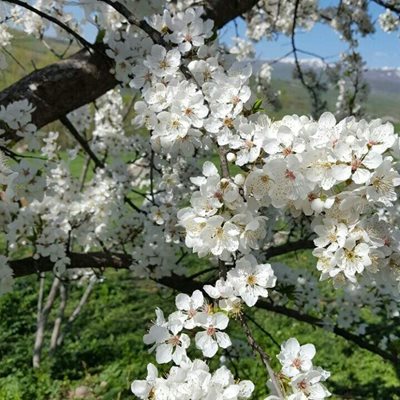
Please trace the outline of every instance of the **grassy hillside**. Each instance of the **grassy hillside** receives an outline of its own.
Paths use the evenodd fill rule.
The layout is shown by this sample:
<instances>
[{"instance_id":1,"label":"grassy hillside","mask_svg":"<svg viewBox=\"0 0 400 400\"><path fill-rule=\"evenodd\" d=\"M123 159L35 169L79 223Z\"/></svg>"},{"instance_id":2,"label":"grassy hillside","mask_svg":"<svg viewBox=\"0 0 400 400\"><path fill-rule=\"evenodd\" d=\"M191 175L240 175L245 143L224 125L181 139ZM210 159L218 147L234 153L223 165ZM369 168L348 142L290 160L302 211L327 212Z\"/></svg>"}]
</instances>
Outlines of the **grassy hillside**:
<instances>
[{"instance_id":1,"label":"grassy hillside","mask_svg":"<svg viewBox=\"0 0 400 400\"><path fill-rule=\"evenodd\" d=\"M85 399L120 400L133 398L129 388L133 378L144 377L147 363L155 360L148 352L142 341L142 337L154 315L154 307L161 305L166 313L173 308L175 293L151 282L138 280L128 272L107 271L104 281L96 286L89 301L76 321L66 333L64 345L53 355L44 350L42 366L37 372L31 368L32 353L36 321L37 296L39 284L36 276L17 280L15 291L0 298L0 400L58 400L71 399L75 387L86 386L88 394ZM313 342L317 348L317 363L333 373L327 387L334 393L333 399L395 400L400 398L396 393L400 384L391 366L379 357L359 348L332 334L276 314L256 310L251 316L279 343L295 335L302 343ZM14 64L0 76L0 90L30 71L55 61L56 57L33 38L23 38L17 33L13 54L23 66ZM243 349L233 363L241 379L252 377L258 387L254 399L263 399L267 393L265 372L251 355L247 345L243 342ZM273 84L282 91L283 108L275 117L290 113L309 114L308 97L297 82L277 81ZM301 252L281 260L292 265L299 265L314 269L315 261L309 252ZM265 333L253 326L258 341L269 354L279 353L278 348ZM69 316L76 305L84 289L72 284L69 289L69 301L65 315ZM194 259L187 260L187 268L206 268L205 262ZM57 302L50 315L48 327L52 327L57 312ZM65 44L49 41L59 51L63 51ZM49 289L52 277L48 274L46 284L46 294ZM78 173L82 160L78 159L74 169ZM382 106L382 101L377 100L374 109ZM387 107L399 107L388 100ZM236 340L241 338L236 330L233 336ZM47 331L46 340L48 345L51 332ZM6 250L0 246L0 254Z\"/></svg>"},{"instance_id":2,"label":"grassy hillside","mask_svg":"<svg viewBox=\"0 0 400 400\"><path fill-rule=\"evenodd\" d=\"M75 46L70 46L66 43L52 39L48 39L45 41L52 50L57 54L53 54L45 44L33 36L28 36L16 30L13 30L12 46L5 55L8 62L8 68L0 72L0 91L34 70L42 68L47 65L60 60L56 55L61 55L67 50L65 56L71 55L79 49Z\"/></svg>"},{"instance_id":3,"label":"grassy hillside","mask_svg":"<svg viewBox=\"0 0 400 400\"><path fill-rule=\"evenodd\" d=\"M275 90L279 90L281 94L280 99L283 107L277 112L272 111L270 114L277 118L281 118L285 115L291 114L306 115L310 114L311 105L309 96L306 90L297 79L289 81L276 78L272 82L272 86ZM400 98L399 94L390 92L374 91L370 93L366 106L366 113L371 118L385 118L389 117L392 121L399 121L400 117ZM338 94L336 90L329 90L325 96L328 104L327 111L334 112L336 100ZM399 126L398 122L395 124Z\"/></svg>"}]
</instances>

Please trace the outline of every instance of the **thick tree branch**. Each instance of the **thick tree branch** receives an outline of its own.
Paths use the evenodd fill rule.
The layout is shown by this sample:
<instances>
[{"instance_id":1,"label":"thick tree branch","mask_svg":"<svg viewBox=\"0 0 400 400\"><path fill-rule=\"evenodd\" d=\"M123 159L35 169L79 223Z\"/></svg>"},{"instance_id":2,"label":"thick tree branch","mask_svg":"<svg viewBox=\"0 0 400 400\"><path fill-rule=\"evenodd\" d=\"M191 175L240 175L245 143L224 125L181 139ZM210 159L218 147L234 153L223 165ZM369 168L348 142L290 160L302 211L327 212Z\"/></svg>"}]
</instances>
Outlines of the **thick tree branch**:
<instances>
[{"instance_id":1,"label":"thick tree branch","mask_svg":"<svg viewBox=\"0 0 400 400\"><path fill-rule=\"evenodd\" d=\"M207 17L213 20L217 28L220 28L230 21L252 9L258 2L260 0L233 0L229 1L219 0L208 0L202 3L205 9Z\"/></svg>"},{"instance_id":2,"label":"thick tree branch","mask_svg":"<svg viewBox=\"0 0 400 400\"><path fill-rule=\"evenodd\" d=\"M282 245L271 247L266 250L264 254L269 259L273 257L289 253L290 252L301 250L312 249L316 248L312 240L299 240L295 242L289 242Z\"/></svg>"},{"instance_id":3,"label":"thick tree branch","mask_svg":"<svg viewBox=\"0 0 400 400\"><path fill-rule=\"evenodd\" d=\"M113 62L103 54L104 46L95 45L100 50L91 54L85 49L64 60L55 63L33 72L7 88L0 93L0 106L6 106L15 101L26 99L35 106L35 110L32 115L32 122L38 129L49 123L59 119L68 113L84 105L93 101L117 85L116 78L109 72ZM7 139L20 140L12 130L7 130L3 136Z\"/></svg>"},{"instance_id":4,"label":"thick tree branch","mask_svg":"<svg viewBox=\"0 0 400 400\"><path fill-rule=\"evenodd\" d=\"M119 269L128 269L132 261L131 257L127 255L101 252L93 252L91 253L70 253L69 255L71 262L67 267L68 269L79 268L95 268L102 269L108 267ZM36 260L32 257L10 261L9 263L14 273L14 277L20 277L42 272L51 271L53 270L54 264L49 257L44 257Z\"/></svg>"}]
</instances>

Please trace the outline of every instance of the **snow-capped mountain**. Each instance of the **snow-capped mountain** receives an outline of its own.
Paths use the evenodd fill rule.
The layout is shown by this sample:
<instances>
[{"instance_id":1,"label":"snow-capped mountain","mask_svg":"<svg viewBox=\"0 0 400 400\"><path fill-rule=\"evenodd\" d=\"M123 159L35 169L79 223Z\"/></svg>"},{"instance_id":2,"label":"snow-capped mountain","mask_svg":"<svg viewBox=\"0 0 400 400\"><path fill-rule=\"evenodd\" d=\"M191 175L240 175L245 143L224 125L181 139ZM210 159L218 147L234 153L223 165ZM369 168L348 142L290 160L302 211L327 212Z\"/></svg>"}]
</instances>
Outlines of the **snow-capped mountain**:
<instances>
[{"instance_id":1,"label":"snow-capped mountain","mask_svg":"<svg viewBox=\"0 0 400 400\"><path fill-rule=\"evenodd\" d=\"M400 101L400 67L396 68L390 67L383 67L381 68L367 68L365 72L365 77L369 84L372 91L387 92L399 95L399 103ZM293 71L295 67L294 58L286 57L273 64L273 68L272 77L276 79L287 80L291 80L293 77ZM319 70L325 68L325 64L321 59L315 58L310 58L306 59L300 59L299 61L304 68L311 68ZM269 61L263 61L259 60L254 62L254 67L256 70L264 63ZM400 108L400 102L399 104L399 110Z\"/></svg>"}]
</instances>

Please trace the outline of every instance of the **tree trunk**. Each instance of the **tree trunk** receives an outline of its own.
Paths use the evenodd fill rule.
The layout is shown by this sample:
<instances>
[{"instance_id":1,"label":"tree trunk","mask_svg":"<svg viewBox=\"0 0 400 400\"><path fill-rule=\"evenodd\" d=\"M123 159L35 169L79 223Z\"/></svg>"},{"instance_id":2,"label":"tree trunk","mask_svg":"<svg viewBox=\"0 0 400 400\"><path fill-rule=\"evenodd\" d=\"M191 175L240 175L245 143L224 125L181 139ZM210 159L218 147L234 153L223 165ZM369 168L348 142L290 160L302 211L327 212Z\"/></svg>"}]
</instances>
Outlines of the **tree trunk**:
<instances>
[{"instance_id":1,"label":"tree trunk","mask_svg":"<svg viewBox=\"0 0 400 400\"><path fill-rule=\"evenodd\" d=\"M58 290L61 282L59 278L55 277L52 284L49 294L47 298L46 303L41 313L37 326L36 336L34 345L33 356L33 368L40 368L41 355L44 339L45 327L47 322L48 316L54 303L56 296Z\"/></svg>"}]
</instances>

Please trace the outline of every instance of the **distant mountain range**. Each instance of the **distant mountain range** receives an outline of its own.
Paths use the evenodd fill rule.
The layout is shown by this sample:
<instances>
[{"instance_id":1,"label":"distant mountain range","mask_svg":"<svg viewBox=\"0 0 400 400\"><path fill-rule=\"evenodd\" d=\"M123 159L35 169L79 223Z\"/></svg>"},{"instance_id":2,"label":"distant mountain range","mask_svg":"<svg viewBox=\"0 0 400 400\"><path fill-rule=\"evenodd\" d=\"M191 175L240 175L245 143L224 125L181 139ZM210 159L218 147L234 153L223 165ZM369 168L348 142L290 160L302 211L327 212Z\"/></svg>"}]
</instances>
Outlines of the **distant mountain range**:
<instances>
[{"instance_id":1,"label":"distant mountain range","mask_svg":"<svg viewBox=\"0 0 400 400\"><path fill-rule=\"evenodd\" d=\"M382 67L384 68L370 68L365 71L365 77L371 88L371 92L381 92L394 94L398 96L399 106L399 113L400 111L400 67L398 68ZM294 58L285 58L273 64L272 79L280 79L285 81L293 79L294 62ZM325 64L322 60L315 58L308 59L300 59L302 66L319 70L325 68ZM254 61L254 68L256 70L264 63L269 61L261 61Z\"/></svg>"}]
</instances>

